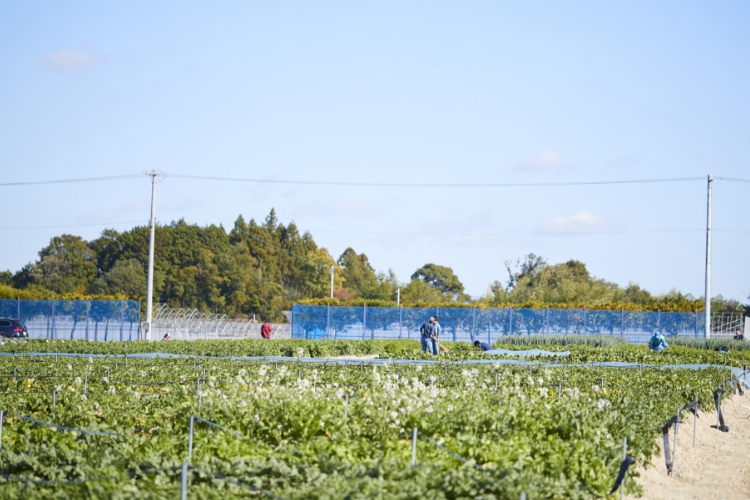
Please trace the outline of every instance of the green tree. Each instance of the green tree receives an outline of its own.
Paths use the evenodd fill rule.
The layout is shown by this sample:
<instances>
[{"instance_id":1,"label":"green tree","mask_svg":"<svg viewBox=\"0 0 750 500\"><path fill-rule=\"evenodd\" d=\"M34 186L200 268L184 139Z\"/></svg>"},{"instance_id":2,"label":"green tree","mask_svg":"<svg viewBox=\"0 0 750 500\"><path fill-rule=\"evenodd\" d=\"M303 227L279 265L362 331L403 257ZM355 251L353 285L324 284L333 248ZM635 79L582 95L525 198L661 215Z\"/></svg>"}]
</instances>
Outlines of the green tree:
<instances>
[{"instance_id":1,"label":"green tree","mask_svg":"<svg viewBox=\"0 0 750 500\"><path fill-rule=\"evenodd\" d=\"M147 277L142 265L137 259L118 260L113 267L102 276L96 279L91 286L91 293L106 295L123 294L130 297L140 297L146 295Z\"/></svg>"},{"instance_id":2,"label":"green tree","mask_svg":"<svg viewBox=\"0 0 750 500\"><path fill-rule=\"evenodd\" d=\"M404 304L413 304L421 302L432 303L437 303L443 301L444 297L443 293L438 289L428 284L424 281L420 279L412 279L408 284L401 289L401 299Z\"/></svg>"},{"instance_id":3,"label":"green tree","mask_svg":"<svg viewBox=\"0 0 750 500\"><path fill-rule=\"evenodd\" d=\"M50 244L39 252L40 260L31 267L29 274L32 282L49 290L59 293L68 293L73 292L86 293L98 273L96 265L96 254L81 237L65 234L51 239Z\"/></svg>"},{"instance_id":4,"label":"green tree","mask_svg":"<svg viewBox=\"0 0 750 500\"><path fill-rule=\"evenodd\" d=\"M0 285L12 286L13 284L13 273L9 270L5 270L7 271L0 272Z\"/></svg>"},{"instance_id":5,"label":"green tree","mask_svg":"<svg viewBox=\"0 0 750 500\"><path fill-rule=\"evenodd\" d=\"M440 291L441 294L454 296L455 297L460 296L464 291L464 287L451 268L430 263L423 266L416 271L411 277L412 280L420 280L432 287Z\"/></svg>"}]
</instances>

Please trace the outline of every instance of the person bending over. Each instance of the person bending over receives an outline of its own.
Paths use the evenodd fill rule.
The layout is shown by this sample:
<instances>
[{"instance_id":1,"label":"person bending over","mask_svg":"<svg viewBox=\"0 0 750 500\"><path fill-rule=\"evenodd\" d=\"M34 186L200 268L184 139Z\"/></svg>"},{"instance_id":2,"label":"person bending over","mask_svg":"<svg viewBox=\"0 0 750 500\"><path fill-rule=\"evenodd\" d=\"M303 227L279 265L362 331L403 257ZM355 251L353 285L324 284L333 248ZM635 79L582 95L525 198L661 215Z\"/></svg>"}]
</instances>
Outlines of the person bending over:
<instances>
[{"instance_id":1,"label":"person bending over","mask_svg":"<svg viewBox=\"0 0 750 500\"><path fill-rule=\"evenodd\" d=\"M492 349L491 345L485 342L480 342L479 340L475 340L473 345L480 349L480 351L488 351Z\"/></svg>"},{"instance_id":2,"label":"person bending over","mask_svg":"<svg viewBox=\"0 0 750 500\"><path fill-rule=\"evenodd\" d=\"M664 337L657 329L652 336L649 341L649 350L657 352L661 352L665 349L670 347L669 346Z\"/></svg>"}]
</instances>

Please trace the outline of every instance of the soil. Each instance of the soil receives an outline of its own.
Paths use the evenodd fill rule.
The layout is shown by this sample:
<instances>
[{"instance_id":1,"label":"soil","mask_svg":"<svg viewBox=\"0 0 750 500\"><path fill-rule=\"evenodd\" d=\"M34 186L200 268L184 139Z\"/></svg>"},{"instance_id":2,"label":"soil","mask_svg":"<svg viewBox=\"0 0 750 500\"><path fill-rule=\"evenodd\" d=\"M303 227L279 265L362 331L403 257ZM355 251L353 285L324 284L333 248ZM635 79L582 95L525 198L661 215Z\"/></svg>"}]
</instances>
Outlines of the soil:
<instances>
[{"instance_id":1,"label":"soil","mask_svg":"<svg viewBox=\"0 0 750 500\"><path fill-rule=\"evenodd\" d=\"M639 467L640 477L635 480L645 488L643 498L648 500L703 499L732 500L750 500L750 395L747 391L744 396L735 395L724 403L724 420L730 431L726 433L716 430L717 418L716 413L711 414L699 413L696 429L696 445L693 449L693 432L694 418L692 414L684 411L678 434L678 440L673 477L668 477L662 448L663 442L661 435L657 440L661 453L656 456L648 468ZM670 443L674 443L673 427L670 432Z\"/></svg>"}]
</instances>

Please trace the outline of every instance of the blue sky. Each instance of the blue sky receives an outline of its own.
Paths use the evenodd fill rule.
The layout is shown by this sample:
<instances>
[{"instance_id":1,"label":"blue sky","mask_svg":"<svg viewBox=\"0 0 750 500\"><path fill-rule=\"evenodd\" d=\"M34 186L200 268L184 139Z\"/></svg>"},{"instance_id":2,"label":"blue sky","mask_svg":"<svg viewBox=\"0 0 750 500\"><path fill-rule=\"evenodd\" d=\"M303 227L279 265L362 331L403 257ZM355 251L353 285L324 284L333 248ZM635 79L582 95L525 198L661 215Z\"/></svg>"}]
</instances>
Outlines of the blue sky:
<instances>
[{"instance_id":1,"label":"blue sky","mask_svg":"<svg viewBox=\"0 0 750 500\"><path fill-rule=\"evenodd\" d=\"M658 294L676 289L703 295L706 181L657 184L516 188L412 188L293 186L170 179L169 173L294 180L441 183L559 182L704 176L750 178L748 165L750 36L741 23L750 15L748 4L739 2L522 2L331 2L214 2L36 2L5 2L0 11L0 162L4 182L140 173L153 168L166 172L165 184L189 200L160 185L157 200L160 222L184 218L190 222L231 224L239 213L261 221L273 206L284 223L293 220L336 257L348 246L367 254L378 271L392 268L403 282L425 262L451 266L473 296L482 295L491 281L506 278L504 262L532 252L558 263L572 258L584 261L594 275L625 285L632 280ZM67 231L92 240L106 227L123 229L147 222L150 190L148 177L117 182L2 188L5 217L0 267L16 271L55 235ZM750 286L747 252L750 236L746 213L749 184L716 180L714 190L713 293L746 301Z\"/></svg>"}]
</instances>

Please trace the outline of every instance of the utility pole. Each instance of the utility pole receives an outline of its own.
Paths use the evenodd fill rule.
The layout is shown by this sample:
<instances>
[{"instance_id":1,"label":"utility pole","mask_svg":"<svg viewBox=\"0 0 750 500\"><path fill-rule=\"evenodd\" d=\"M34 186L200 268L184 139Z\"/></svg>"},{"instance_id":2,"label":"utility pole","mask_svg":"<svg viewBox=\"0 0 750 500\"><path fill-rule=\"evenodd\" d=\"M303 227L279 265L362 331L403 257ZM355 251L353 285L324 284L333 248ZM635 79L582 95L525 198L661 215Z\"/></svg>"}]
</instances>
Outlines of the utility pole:
<instances>
[{"instance_id":1,"label":"utility pole","mask_svg":"<svg viewBox=\"0 0 750 500\"><path fill-rule=\"evenodd\" d=\"M712 187L713 177L708 174L707 193L707 222L706 245L705 289L705 338L711 338L711 301L710 288L711 276L710 272L711 260L711 233L712 215L711 211L712 207Z\"/></svg>"},{"instance_id":2,"label":"utility pole","mask_svg":"<svg viewBox=\"0 0 750 500\"><path fill-rule=\"evenodd\" d=\"M150 228L149 253L147 283L146 314L146 340L152 341L152 333L151 329L152 323L153 278L154 264L155 217L156 178L159 173L155 170L145 173L152 177L152 190L151 211Z\"/></svg>"},{"instance_id":3,"label":"utility pole","mask_svg":"<svg viewBox=\"0 0 750 500\"><path fill-rule=\"evenodd\" d=\"M330 298L334 298L334 266L331 266L330 269L331 276L330 279Z\"/></svg>"}]
</instances>

